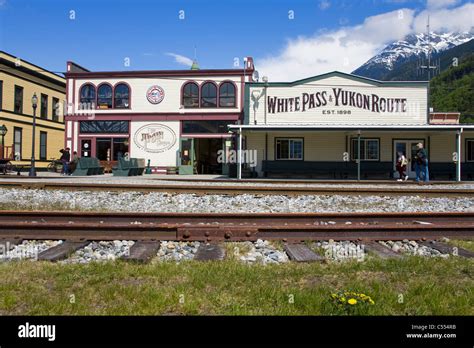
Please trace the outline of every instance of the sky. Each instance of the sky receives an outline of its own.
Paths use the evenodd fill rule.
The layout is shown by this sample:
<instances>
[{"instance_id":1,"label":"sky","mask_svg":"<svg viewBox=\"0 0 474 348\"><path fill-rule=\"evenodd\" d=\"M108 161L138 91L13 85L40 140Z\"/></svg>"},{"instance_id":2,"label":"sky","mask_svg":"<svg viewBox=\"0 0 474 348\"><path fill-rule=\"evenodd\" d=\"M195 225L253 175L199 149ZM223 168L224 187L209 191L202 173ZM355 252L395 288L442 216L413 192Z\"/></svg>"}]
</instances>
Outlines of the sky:
<instances>
[{"instance_id":1,"label":"sky","mask_svg":"<svg viewBox=\"0 0 474 348\"><path fill-rule=\"evenodd\" d=\"M468 31L474 29L474 2L461 0L228 0L0 0L0 49L51 71L64 73L67 61L73 61L92 71L151 70L188 69L196 56L201 69L243 68L243 57L252 56L260 76L268 76L269 81L291 81L336 70L350 73L383 49L388 43L401 39L408 34L426 31L426 21L429 13L432 31Z\"/></svg>"}]
</instances>

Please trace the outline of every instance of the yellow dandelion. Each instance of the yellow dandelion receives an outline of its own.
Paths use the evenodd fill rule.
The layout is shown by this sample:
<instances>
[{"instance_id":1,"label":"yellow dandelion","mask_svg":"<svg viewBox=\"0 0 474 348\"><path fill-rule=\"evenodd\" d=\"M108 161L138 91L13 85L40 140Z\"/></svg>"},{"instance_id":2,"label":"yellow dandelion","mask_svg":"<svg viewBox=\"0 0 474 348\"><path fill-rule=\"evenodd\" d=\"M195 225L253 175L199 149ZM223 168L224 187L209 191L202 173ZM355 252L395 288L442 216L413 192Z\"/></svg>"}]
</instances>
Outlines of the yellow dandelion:
<instances>
[{"instance_id":1,"label":"yellow dandelion","mask_svg":"<svg viewBox=\"0 0 474 348\"><path fill-rule=\"evenodd\" d=\"M357 300L353 298L352 298L348 300L348 302L350 305L354 305L357 304Z\"/></svg>"}]
</instances>

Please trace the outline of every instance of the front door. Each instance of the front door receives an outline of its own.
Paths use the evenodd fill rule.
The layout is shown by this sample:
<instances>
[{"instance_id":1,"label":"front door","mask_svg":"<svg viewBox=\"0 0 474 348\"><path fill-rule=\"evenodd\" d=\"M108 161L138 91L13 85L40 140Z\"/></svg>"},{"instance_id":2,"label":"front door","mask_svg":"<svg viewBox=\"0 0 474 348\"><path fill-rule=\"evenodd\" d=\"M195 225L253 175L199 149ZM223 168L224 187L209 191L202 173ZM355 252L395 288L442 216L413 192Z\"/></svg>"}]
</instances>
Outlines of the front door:
<instances>
[{"instance_id":1,"label":"front door","mask_svg":"<svg viewBox=\"0 0 474 348\"><path fill-rule=\"evenodd\" d=\"M424 140L396 140L394 144L394 171L396 171L396 164L398 157L398 152L402 152L405 157L407 158L408 162L406 173L410 178L415 178L416 174L415 169L415 163L414 159L418 149L416 145L419 143L423 143L424 145Z\"/></svg>"},{"instance_id":2,"label":"front door","mask_svg":"<svg viewBox=\"0 0 474 348\"><path fill-rule=\"evenodd\" d=\"M100 161L111 161L112 149L112 138L97 138L96 141L96 156L99 160Z\"/></svg>"},{"instance_id":3,"label":"front door","mask_svg":"<svg viewBox=\"0 0 474 348\"><path fill-rule=\"evenodd\" d=\"M194 152L194 138L181 138L180 148L179 169L179 175L192 175L194 172L195 155Z\"/></svg>"}]
</instances>

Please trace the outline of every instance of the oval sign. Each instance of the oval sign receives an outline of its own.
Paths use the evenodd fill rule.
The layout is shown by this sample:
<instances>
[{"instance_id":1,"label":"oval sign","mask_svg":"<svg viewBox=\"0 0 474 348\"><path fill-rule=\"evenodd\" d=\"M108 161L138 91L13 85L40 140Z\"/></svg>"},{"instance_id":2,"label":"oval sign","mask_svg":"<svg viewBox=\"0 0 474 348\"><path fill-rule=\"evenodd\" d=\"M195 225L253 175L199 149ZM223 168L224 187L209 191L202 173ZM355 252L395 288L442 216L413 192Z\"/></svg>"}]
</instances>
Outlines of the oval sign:
<instances>
[{"instance_id":1,"label":"oval sign","mask_svg":"<svg viewBox=\"0 0 474 348\"><path fill-rule=\"evenodd\" d=\"M146 96L147 96L147 100L152 104L159 104L164 98L164 91L160 86L156 85L155 85L148 88Z\"/></svg>"},{"instance_id":2,"label":"oval sign","mask_svg":"<svg viewBox=\"0 0 474 348\"><path fill-rule=\"evenodd\" d=\"M176 143L177 137L175 133L172 129L167 126L160 124L150 124L143 126L137 130L134 136L134 141L137 146L141 149L147 152L156 153L164 152L168 150L173 147Z\"/></svg>"}]
</instances>

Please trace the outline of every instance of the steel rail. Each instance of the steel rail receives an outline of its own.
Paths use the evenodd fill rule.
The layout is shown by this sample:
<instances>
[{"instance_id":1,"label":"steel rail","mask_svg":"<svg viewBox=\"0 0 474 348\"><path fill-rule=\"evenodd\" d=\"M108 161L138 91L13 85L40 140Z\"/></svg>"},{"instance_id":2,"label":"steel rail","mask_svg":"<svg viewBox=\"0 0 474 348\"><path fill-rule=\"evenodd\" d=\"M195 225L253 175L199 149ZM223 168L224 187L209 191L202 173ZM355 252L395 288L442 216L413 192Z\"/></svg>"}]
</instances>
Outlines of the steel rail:
<instances>
[{"instance_id":1,"label":"steel rail","mask_svg":"<svg viewBox=\"0 0 474 348\"><path fill-rule=\"evenodd\" d=\"M260 186L252 185L248 186L238 185L200 185L197 183L185 185L133 184L107 184L85 183L81 182L75 183L50 182L0 181L0 188L16 188L25 189L48 190L87 191L126 191L147 192L163 192L176 194L181 193L203 195L209 194L232 195L246 194L261 195L375 195L381 195L396 196L413 195L429 197L454 197L465 196L470 197L474 196L474 189L459 189L427 188L422 185L418 188L402 187L404 186L387 188L373 187L346 187L336 186L332 187L296 186Z\"/></svg>"},{"instance_id":2,"label":"steel rail","mask_svg":"<svg viewBox=\"0 0 474 348\"><path fill-rule=\"evenodd\" d=\"M141 240L169 240L212 241L216 240L239 241L262 239L268 239L299 242L303 240L363 240L435 239L441 237L470 238L474 237L474 213L302 213L271 214L265 213L205 214L171 213L115 213L79 212L0 211L0 238L90 240L111 240L118 239Z\"/></svg>"}]
</instances>

